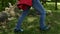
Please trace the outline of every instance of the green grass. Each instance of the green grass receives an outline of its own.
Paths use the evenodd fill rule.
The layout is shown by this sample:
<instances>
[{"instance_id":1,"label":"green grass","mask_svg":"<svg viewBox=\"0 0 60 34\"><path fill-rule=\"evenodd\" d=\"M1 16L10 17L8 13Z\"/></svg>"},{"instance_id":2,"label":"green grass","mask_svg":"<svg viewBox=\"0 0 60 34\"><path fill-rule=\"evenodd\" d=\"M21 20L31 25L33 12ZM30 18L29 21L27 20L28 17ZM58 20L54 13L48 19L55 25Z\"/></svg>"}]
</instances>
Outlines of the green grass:
<instances>
[{"instance_id":1,"label":"green grass","mask_svg":"<svg viewBox=\"0 0 60 34\"><path fill-rule=\"evenodd\" d=\"M27 16L24 20L22 24L22 28L25 30L22 32L15 33L14 30L15 26L17 22L17 19L13 20L8 23L9 29L7 30L1 29L4 30L0 32L0 34L60 34L60 10L54 10L52 7L51 10L52 8L51 12L52 10L52 15L47 15L46 18L46 24L50 23L51 27L51 29L46 31L41 31L39 28L39 18L40 20L39 16L35 15L37 16ZM49 10L49 9L48 8L48 10Z\"/></svg>"},{"instance_id":2,"label":"green grass","mask_svg":"<svg viewBox=\"0 0 60 34\"><path fill-rule=\"evenodd\" d=\"M46 19L46 23L50 23L51 25L51 29L47 31L43 31L39 30L39 16L33 16L35 17L31 16L27 16L23 22L22 27L24 30L23 32L19 32L18 34L60 34L60 12L53 12L53 15L49 15L45 16L48 17ZM13 32L15 25L17 21L17 19L15 19L16 20L12 20L10 23L9 21L9 25L10 29L5 32L6 31L2 31L1 34L17 34Z\"/></svg>"}]
</instances>

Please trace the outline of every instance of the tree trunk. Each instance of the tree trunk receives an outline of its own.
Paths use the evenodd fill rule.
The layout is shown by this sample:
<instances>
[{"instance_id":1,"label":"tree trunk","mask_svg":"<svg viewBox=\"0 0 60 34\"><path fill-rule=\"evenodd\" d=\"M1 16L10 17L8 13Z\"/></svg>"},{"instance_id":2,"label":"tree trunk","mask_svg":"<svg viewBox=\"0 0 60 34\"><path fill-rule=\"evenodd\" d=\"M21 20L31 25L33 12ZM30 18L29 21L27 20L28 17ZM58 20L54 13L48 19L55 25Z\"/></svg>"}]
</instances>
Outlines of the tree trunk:
<instances>
[{"instance_id":1,"label":"tree trunk","mask_svg":"<svg viewBox=\"0 0 60 34\"><path fill-rule=\"evenodd\" d=\"M55 10L59 9L57 7L57 0L55 0Z\"/></svg>"}]
</instances>

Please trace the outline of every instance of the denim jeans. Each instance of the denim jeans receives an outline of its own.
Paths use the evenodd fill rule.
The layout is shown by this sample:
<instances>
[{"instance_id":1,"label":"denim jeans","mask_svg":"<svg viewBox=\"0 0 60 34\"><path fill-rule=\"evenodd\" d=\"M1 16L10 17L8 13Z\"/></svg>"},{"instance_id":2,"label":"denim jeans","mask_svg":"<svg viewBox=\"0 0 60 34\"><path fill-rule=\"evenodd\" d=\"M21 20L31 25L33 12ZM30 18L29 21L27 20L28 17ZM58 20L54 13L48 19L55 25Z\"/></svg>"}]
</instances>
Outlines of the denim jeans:
<instances>
[{"instance_id":1,"label":"denim jeans","mask_svg":"<svg viewBox=\"0 0 60 34\"><path fill-rule=\"evenodd\" d=\"M40 28L43 29L44 29L45 25L45 21L46 13L43 6L42 5L39 0L34 0L32 1L33 3L32 7L36 9L40 14ZM29 12L29 8L25 10L24 10L21 16L19 17L18 22L15 29L20 29L21 28L21 24L25 17L28 13Z\"/></svg>"}]
</instances>

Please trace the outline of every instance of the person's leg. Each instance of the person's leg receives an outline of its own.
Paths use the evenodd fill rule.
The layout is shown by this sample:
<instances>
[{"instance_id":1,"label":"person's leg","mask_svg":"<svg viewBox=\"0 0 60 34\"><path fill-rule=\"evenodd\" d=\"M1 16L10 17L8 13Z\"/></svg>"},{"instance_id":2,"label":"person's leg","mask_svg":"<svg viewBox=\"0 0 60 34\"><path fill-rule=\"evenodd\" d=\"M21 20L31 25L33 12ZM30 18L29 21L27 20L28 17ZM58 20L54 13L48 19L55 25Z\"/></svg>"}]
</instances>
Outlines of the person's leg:
<instances>
[{"instance_id":1,"label":"person's leg","mask_svg":"<svg viewBox=\"0 0 60 34\"><path fill-rule=\"evenodd\" d=\"M21 24L23 20L28 13L29 12L29 8L25 10L24 10L21 16L19 17L18 22L15 28L15 31L21 30Z\"/></svg>"},{"instance_id":2,"label":"person's leg","mask_svg":"<svg viewBox=\"0 0 60 34\"><path fill-rule=\"evenodd\" d=\"M33 9L34 7L37 11L38 9L38 13L39 12L41 16L40 17L40 26L41 30L46 30L47 28L45 24L45 23L46 11L45 11L43 6L42 5L39 0L34 0L32 1L33 3Z\"/></svg>"}]
</instances>

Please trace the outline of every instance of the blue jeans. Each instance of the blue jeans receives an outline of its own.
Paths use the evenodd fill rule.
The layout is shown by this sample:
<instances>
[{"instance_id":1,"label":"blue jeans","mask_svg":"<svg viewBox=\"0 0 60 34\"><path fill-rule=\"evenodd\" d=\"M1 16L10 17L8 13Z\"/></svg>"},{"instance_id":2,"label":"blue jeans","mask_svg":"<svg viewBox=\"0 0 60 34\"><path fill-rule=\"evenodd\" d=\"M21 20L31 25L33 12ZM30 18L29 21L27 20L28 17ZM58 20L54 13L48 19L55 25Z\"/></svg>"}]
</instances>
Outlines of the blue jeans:
<instances>
[{"instance_id":1,"label":"blue jeans","mask_svg":"<svg viewBox=\"0 0 60 34\"><path fill-rule=\"evenodd\" d=\"M33 8L35 8L40 14L40 28L43 29L44 29L45 25L44 23L45 23L46 12L45 12L44 8L40 2L39 0L35 0L31 1L33 2ZM25 17L28 13L29 12L29 8L25 10L24 10L21 16L20 18L19 16L18 24L17 22L16 29L20 29L21 28L21 24Z\"/></svg>"}]
</instances>

